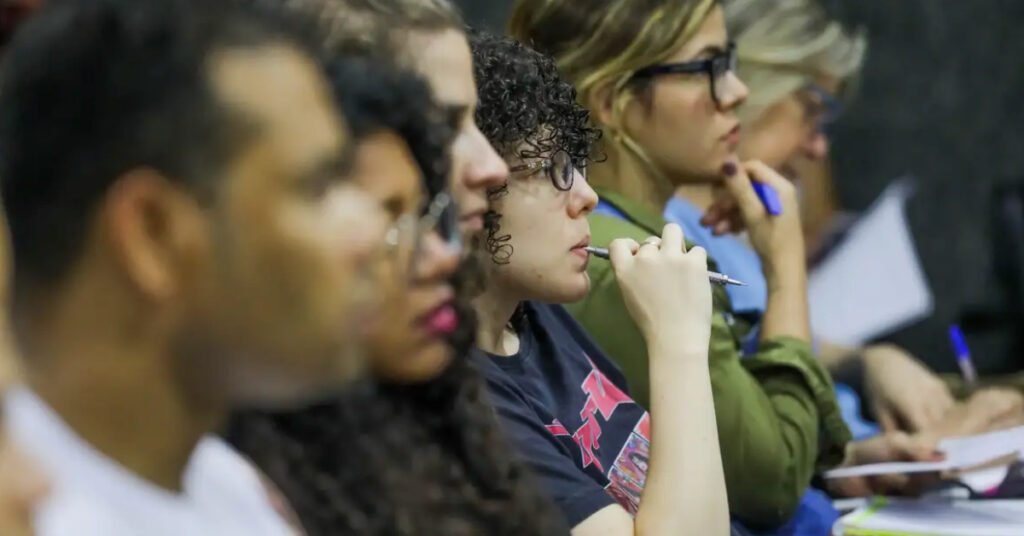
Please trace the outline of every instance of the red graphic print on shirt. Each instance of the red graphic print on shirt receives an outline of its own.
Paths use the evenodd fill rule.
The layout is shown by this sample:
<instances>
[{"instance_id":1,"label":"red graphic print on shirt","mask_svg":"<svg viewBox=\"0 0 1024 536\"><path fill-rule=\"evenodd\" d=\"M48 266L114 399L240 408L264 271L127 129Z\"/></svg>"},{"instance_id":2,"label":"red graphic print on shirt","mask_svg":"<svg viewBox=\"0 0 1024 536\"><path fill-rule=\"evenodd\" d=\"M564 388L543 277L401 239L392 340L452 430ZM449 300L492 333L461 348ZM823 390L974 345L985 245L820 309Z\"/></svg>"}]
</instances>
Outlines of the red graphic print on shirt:
<instances>
[{"instance_id":1,"label":"red graphic print on shirt","mask_svg":"<svg viewBox=\"0 0 1024 536\"><path fill-rule=\"evenodd\" d=\"M609 422L621 404L633 403L632 399L612 382L591 362L591 372L579 387L588 396L580 413L582 424L571 436L580 449L583 469L593 465L606 475L609 481L605 489L624 508L632 514L636 513L645 481L649 456L650 420L645 411L624 444L609 446L620 448L610 468L606 469L599 456L602 422ZM556 418L545 427L555 436L570 436L570 431Z\"/></svg>"}]
</instances>

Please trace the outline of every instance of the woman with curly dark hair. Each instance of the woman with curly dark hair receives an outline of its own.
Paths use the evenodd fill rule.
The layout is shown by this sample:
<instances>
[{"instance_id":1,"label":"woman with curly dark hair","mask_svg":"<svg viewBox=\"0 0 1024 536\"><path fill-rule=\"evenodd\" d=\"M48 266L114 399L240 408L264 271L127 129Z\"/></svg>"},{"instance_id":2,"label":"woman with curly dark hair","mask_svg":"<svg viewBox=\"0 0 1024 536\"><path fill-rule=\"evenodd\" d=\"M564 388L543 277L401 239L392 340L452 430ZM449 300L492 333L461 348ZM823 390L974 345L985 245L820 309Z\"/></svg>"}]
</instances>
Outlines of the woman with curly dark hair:
<instances>
[{"instance_id":1,"label":"woman with curly dark hair","mask_svg":"<svg viewBox=\"0 0 1024 536\"><path fill-rule=\"evenodd\" d=\"M507 185L492 192L487 245L492 262L488 264L486 289L473 302L479 318L478 341L481 367L503 426L521 455L531 463L566 518L574 536L623 536L637 534L728 534L728 508L717 435L708 361L711 303L705 253L698 248L685 252L682 230L674 224L665 227L662 237L650 237L641 245L631 240L613 240L609 253L625 302L649 342L653 407L650 415L630 398L623 375L565 310L557 305L586 299L590 284L586 271L590 233L587 215L599 201L585 174L598 133L588 125L588 113L577 104L575 90L560 78L552 60L508 38L479 33L471 36L479 98L477 124L510 166L512 175Z\"/></svg>"},{"instance_id":2,"label":"woman with curly dark hair","mask_svg":"<svg viewBox=\"0 0 1024 536\"><path fill-rule=\"evenodd\" d=\"M396 224L388 238L395 255L385 261L387 275L396 284L385 301L387 324L373 327L368 343L375 380L327 405L281 414L249 413L236 418L228 437L250 456L282 492L310 536L349 534L372 535L566 535L567 529L512 454L484 397L484 384L467 359L473 338L472 311L455 297L462 295L461 278L454 274L459 251L445 246L459 231L448 197L448 148L453 132L431 100L429 89L418 78L372 61L346 60L331 68L335 91L358 147L353 178L379 197L393 215Z\"/></svg>"}]
</instances>

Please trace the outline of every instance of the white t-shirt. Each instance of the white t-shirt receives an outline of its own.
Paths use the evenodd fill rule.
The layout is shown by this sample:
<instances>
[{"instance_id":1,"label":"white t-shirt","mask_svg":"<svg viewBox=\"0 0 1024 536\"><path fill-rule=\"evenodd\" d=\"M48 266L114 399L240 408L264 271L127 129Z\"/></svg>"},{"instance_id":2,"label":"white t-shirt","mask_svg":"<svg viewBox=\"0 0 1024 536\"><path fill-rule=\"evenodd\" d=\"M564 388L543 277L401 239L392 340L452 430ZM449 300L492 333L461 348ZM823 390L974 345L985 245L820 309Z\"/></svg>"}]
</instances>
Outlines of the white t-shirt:
<instances>
[{"instance_id":1,"label":"white t-shirt","mask_svg":"<svg viewBox=\"0 0 1024 536\"><path fill-rule=\"evenodd\" d=\"M52 492L35 513L36 536L295 536L294 532L274 510L268 494L251 464L222 440L212 436L204 437L193 452L184 477L182 494L173 493L140 478L90 446L71 429L36 395L26 389L12 389L5 397L5 424L11 437L47 471L52 482Z\"/></svg>"}]
</instances>

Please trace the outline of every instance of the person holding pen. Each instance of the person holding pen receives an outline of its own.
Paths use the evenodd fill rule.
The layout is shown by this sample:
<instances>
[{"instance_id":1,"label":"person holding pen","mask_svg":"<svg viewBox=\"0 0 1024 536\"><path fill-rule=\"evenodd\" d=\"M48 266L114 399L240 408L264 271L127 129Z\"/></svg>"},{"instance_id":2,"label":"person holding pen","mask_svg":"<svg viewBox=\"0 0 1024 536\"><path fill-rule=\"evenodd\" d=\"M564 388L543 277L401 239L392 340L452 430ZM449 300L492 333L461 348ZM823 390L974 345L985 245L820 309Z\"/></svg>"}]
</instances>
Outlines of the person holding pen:
<instances>
[{"instance_id":1,"label":"person holding pen","mask_svg":"<svg viewBox=\"0 0 1024 536\"><path fill-rule=\"evenodd\" d=\"M737 198L754 247L762 255L770 291L758 349L744 358L741 341L746 329L724 290L717 287L710 345L710 369L731 513L751 528L770 529L788 522L815 472L842 463L850 435L841 418L830 376L811 350L803 246L794 187L761 161L741 162L735 152L741 138L737 108L747 99L748 89L733 71L734 57L720 3L708 0L622 1L597 10L579 10L570 0L518 0L509 27L514 36L553 56L604 133L599 149L607 160L589 168L590 178L602 201L590 217L594 243L600 245L618 237L642 238L663 227L662 209L681 184L719 184ZM647 390L648 353L640 330L625 312L622 295L608 263L595 261L587 269L593 286L588 297L569 309L605 351L620 365L640 396ZM768 183L778 191L784 213L771 218L751 188L754 182ZM709 260L710 269L720 271L716 263Z\"/></svg>"},{"instance_id":2,"label":"person holding pen","mask_svg":"<svg viewBox=\"0 0 1024 536\"><path fill-rule=\"evenodd\" d=\"M682 185L713 184L733 200L734 211L721 211L709 224L738 220L748 230L750 241L762 259L768 288L767 307L752 352L742 344L751 327L733 307L727 292L716 287L710 347L710 370L731 514L752 530L773 530L793 521L813 476L832 466L880 459L914 459L931 455L931 450L903 434L885 436L869 443L850 443L850 434L840 414L831 377L811 348L806 296L805 256L795 187L762 161L742 161L737 153L741 128L737 112L750 93L735 72L735 50L729 40L721 3L708 0L621 1L602 9L582 10L568 0L518 0L508 28L515 37L554 57L562 74L574 84L594 123L604 131L598 150L604 159L587 169L601 201L589 219L596 246L620 237L642 239L663 227L662 208ZM595 261L588 266L592 292L568 309L631 380L638 397L643 398L649 387L648 349L641 331L628 314L610 263ZM773 216L754 190L761 183L775 190ZM858 482L857 492L877 482ZM722 272L711 258L708 269Z\"/></svg>"},{"instance_id":3,"label":"person holding pen","mask_svg":"<svg viewBox=\"0 0 1024 536\"><path fill-rule=\"evenodd\" d=\"M828 15L819 0L729 0L723 3L727 27L737 44L737 72L751 90L746 102L737 112L745 131L738 149L741 158L758 158L802 187L800 170L809 162L825 162L830 151L829 127L837 120L866 55L867 41L862 32L850 31ZM980 396L987 404L958 404L944 381L904 349L889 343L850 347L817 337L814 342L824 364L837 380L848 384L865 398L867 414L875 418L883 431L928 432L959 421L967 433L981 432L1013 414L1012 408L1023 402L1020 394L1010 391L987 391ZM749 283L747 287L727 287L735 310L756 324L765 312L767 288L757 253L739 237L733 236L729 220L714 228L704 227L705 213L718 211L712 185L683 185L665 207L665 218L680 223L691 239L704 247L718 260L722 270ZM958 348L966 348L961 336Z\"/></svg>"},{"instance_id":4,"label":"person holding pen","mask_svg":"<svg viewBox=\"0 0 1024 536\"><path fill-rule=\"evenodd\" d=\"M703 250L685 247L681 228L672 224L641 241L615 240L610 243L611 266L623 292L627 310L648 344L651 366L651 414L629 397L629 387L619 370L560 305L584 298L592 284L586 269L589 262L609 262L589 258L590 228L587 218L599 199L587 181L592 145L600 133L588 125L588 113L576 104L573 87L560 79L552 60L511 39L480 33L471 37L480 104L476 115L482 131L511 167L508 185L492 192L485 250L486 286L473 303L478 315L478 362L507 436L524 460L531 465L576 536L720 535L729 534L729 512L716 426L708 357L712 297Z\"/></svg>"}]
</instances>

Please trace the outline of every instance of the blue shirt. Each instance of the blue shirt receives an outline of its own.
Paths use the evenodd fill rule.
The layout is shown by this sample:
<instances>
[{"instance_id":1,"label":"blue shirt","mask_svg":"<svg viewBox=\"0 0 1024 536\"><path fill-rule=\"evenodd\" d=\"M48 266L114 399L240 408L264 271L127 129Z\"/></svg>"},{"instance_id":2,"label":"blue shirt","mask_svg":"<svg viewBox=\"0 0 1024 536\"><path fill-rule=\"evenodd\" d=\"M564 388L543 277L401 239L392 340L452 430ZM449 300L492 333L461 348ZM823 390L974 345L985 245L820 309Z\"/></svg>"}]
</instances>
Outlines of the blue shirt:
<instances>
[{"instance_id":1,"label":"blue shirt","mask_svg":"<svg viewBox=\"0 0 1024 536\"><path fill-rule=\"evenodd\" d=\"M673 197L666 206L664 212L665 219L680 225L688 239L707 250L709 257L715 259L722 273L747 284L746 287L729 285L726 289L731 299L734 311L738 313L753 313L757 316L762 315L766 307L767 299L767 284L762 272L761 262L757 254L746 244L731 235L714 236L712 230L701 225L702 211L688 201L678 197Z\"/></svg>"}]
</instances>

